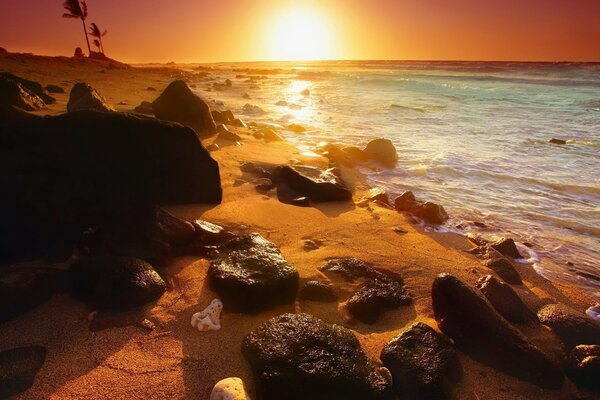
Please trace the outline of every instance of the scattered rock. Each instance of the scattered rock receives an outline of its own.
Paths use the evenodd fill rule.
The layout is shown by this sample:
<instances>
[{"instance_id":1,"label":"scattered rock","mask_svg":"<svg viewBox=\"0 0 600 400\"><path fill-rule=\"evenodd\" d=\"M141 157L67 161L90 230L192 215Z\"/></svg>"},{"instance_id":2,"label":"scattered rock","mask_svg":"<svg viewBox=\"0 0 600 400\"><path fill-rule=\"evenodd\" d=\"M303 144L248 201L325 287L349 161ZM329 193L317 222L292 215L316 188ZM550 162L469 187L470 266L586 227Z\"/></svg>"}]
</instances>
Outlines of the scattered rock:
<instances>
[{"instance_id":1,"label":"scattered rock","mask_svg":"<svg viewBox=\"0 0 600 400\"><path fill-rule=\"evenodd\" d=\"M76 84L75 84L70 93L67 108L68 112L82 111L83 110L108 112L111 111L115 111L113 107L108 104L107 102L96 90L86 83L81 82Z\"/></svg>"},{"instance_id":2,"label":"scattered rock","mask_svg":"<svg viewBox=\"0 0 600 400\"><path fill-rule=\"evenodd\" d=\"M235 238L234 234L226 230L220 226L201 219L198 219L192 222L195 229L195 233L198 237L201 242L207 245L213 245L217 244L222 243Z\"/></svg>"},{"instance_id":3,"label":"scattered rock","mask_svg":"<svg viewBox=\"0 0 600 400\"><path fill-rule=\"evenodd\" d=\"M375 139L369 142L364 150L364 154L370 159L378 162L383 165L391 167L395 165L398 159L397 151L392 143L389 139L385 139L379 138L380 139Z\"/></svg>"},{"instance_id":4,"label":"scattered rock","mask_svg":"<svg viewBox=\"0 0 600 400\"><path fill-rule=\"evenodd\" d=\"M404 212L408 212L424 220L428 223L435 224L441 224L449 218L448 215L442 206L431 202L422 202L417 200L411 191L407 191L395 199L394 206L397 211Z\"/></svg>"},{"instance_id":5,"label":"scattered rock","mask_svg":"<svg viewBox=\"0 0 600 400\"><path fill-rule=\"evenodd\" d=\"M310 166L283 166L278 168L278 173L282 182L290 188L303 196L307 197L314 202L343 201L347 201L352 199L352 193L341 178L333 174L331 170L322 170L316 167Z\"/></svg>"},{"instance_id":6,"label":"scattered rock","mask_svg":"<svg viewBox=\"0 0 600 400\"><path fill-rule=\"evenodd\" d=\"M234 377L230 377L232 378L227 378L220 381L215 385L211 393L209 400L251 400L249 395L247 393L243 382L240 378Z\"/></svg>"},{"instance_id":7,"label":"scattered rock","mask_svg":"<svg viewBox=\"0 0 600 400\"><path fill-rule=\"evenodd\" d=\"M307 207L311 205L310 199L308 197L300 196L302 197L297 197L292 199L290 202L293 205L303 207Z\"/></svg>"},{"instance_id":8,"label":"scattered rock","mask_svg":"<svg viewBox=\"0 0 600 400\"><path fill-rule=\"evenodd\" d=\"M0 352L0 399L6 399L23 392L31 387L38 372L43 366L47 353L46 348L39 346L24 347L16 348Z\"/></svg>"},{"instance_id":9,"label":"scattered rock","mask_svg":"<svg viewBox=\"0 0 600 400\"><path fill-rule=\"evenodd\" d=\"M243 107L243 112L247 114L264 114L265 112L263 109L258 106L249 104L245 104Z\"/></svg>"},{"instance_id":10,"label":"scattered rock","mask_svg":"<svg viewBox=\"0 0 600 400\"><path fill-rule=\"evenodd\" d=\"M249 99L251 98L249 94L247 93L245 93L241 96L245 99Z\"/></svg>"},{"instance_id":11,"label":"scattered rock","mask_svg":"<svg viewBox=\"0 0 600 400\"><path fill-rule=\"evenodd\" d=\"M600 380L597 378L600 377L600 345L577 345L571 352L567 361L567 373L569 376L578 386L596 393L600 393Z\"/></svg>"},{"instance_id":12,"label":"scattered rock","mask_svg":"<svg viewBox=\"0 0 600 400\"><path fill-rule=\"evenodd\" d=\"M563 385L563 375L557 364L526 339L495 311L485 298L454 276L447 274L440 274L434 281L432 287L432 299L435 318L441 331L454 340L456 345L471 357L518 378L535 384L541 387L557 389Z\"/></svg>"},{"instance_id":13,"label":"scattered rock","mask_svg":"<svg viewBox=\"0 0 600 400\"><path fill-rule=\"evenodd\" d=\"M230 131L225 125L219 125L217 128L218 133L219 133L216 140L238 142L242 141L242 139L239 135L235 133Z\"/></svg>"},{"instance_id":14,"label":"scattered rock","mask_svg":"<svg viewBox=\"0 0 600 400\"><path fill-rule=\"evenodd\" d=\"M64 88L63 88L60 86L52 84L50 84L46 86L45 89L48 93L59 94L64 94L65 92Z\"/></svg>"},{"instance_id":15,"label":"scattered rock","mask_svg":"<svg viewBox=\"0 0 600 400\"><path fill-rule=\"evenodd\" d=\"M288 124L285 129L289 131L297 133L301 133L306 131L306 128L298 124Z\"/></svg>"},{"instance_id":16,"label":"scattered rock","mask_svg":"<svg viewBox=\"0 0 600 400\"><path fill-rule=\"evenodd\" d=\"M561 304L550 304L541 308L537 313L540 322L550 328L561 340L569 349L581 344L591 344L600 345L600 324L596 323L585 314L577 311Z\"/></svg>"},{"instance_id":17,"label":"scattered rock","mask_svg":"<svg viewBox=\"0 0 600 400\"><path fill-rule=\"evenodd\" d=\"M562 139L552 138L548 140L548 143L560 145L566 145L567 143L567 141Z\"/></svg>"},{"instance_id":18,"label":"scattered rock","mask_svg":"<svg viewBox=\"0 0 600 400\"><path fill-rule=\"evenodd\" d=\"M484 264L491 269L506 282L510 284L522 284L522 280L520 275L513 265L509 260L504 257L497 257L489 260Z\"/></svg>"},{"instance_id":19,"label":"scattered rock","mask_svg":"<svg viewBox=\"0 0 600 400\"><path fill-rule=\"evenodd\" d=\"M216 151L220 149L220 147L219 145L215 143L212 143L206 146L207 151L211 152Z\"/></svg>"},{"instance_id":20,"label":"scattered rock","mask_svg":"<svg viewBox=\"0 0 600 400\"><path fill-rule=\"evenodd\" d=\"M231 121L231 125L234 126L238 127L247 128L247 126L245 122L239 118L235 118Z\"/></svg>"},{"instance_id":21,"label":"scattered rock","mask_svg":"<svg viewBox=\"0 0 600 400\"><path fill-rule=\"evenodd\" d=\"M136 107L135 107L134 111L143 114L150 115L154 115L154 111L153 108L152 103L151 103L147 101L142 101L141 104Z\"/></svg>"},{"instance_id":22,"label":"scattered rock","mask_svg":"<svg viewBox=\"0 0 600 400\"><path fill-rule=\"evenodd\" d=\"M530 311L517 294L508 284L500 281L491 275L486 275L478 280L477 286L494 308L499 313L507 320L514 323L526 323L537 322L537 318L534 313Z\"/></svg>"},{"instance_id":23,"label":"scattered rock","mask_svg":"<svg viewBox=\"0 0 600 400\"><path fill-rule=\"evenodd\" d=\"M288 106L288 102L283 100L282 100L275 102L275 105L279 106L286 107Z\"/></svg>"},{"instance_id":24,"label":"scattered rock","mask_svg":"<svg viewBox=\"0 0 600 400\"><path fill-rule=\"evenodd\" d=\"M0 72L0 79L6 79L11 80L20 84L24 88L35 95L42 99L43 103L48 104L54 104L56 101L56 99L46 93L46 92L40 83L22 78L10 73L6 72Z\"/></svg>"},{"instance_id":25,"label":"scattered rock","mask_svg":"<svg viewBox=\"0 0 600 400\"><path fill-rule=\"evenodd\" d=\"M390 204L389 198L387 193L385 189L380 187L376 187L371 189L366 197L369 201L376 202L380 203L381 204L389 206Z\"/></svg>"},{"instance_id":26,"label":"scattered rock","mask_svg":"<svg viewBox=\"0 0 600 400\"><path fill-rule=\"evenodd\" d=\"M254 133L261 135L259 136L268 142L279 141L283 141L284 139L276 133L274 129L270 128L263 128L258 131Z\"/></svg>"},{"instance_id":27,"label":"scattered rock","mask_svg":"<svg viewBox=\"0 0 600 400\"><path fill-rule=\"evenodd\" d=\"M305 89L301 91L300 94L306 97L310 95L310 93L309 89Z\"/></svg>"},{"instance_id":28,"label":"scattered rock","mask_svg":"<svg viewBox=\"0 0 600 400\"><path fill-rule=\"evenodd\" d=\"M317 242L313 240L308 239L304 241L303 249L306 251L312 251L316 250L320 248L320 244Z\"/></svg>"},{"instance_id":29,"label":"scattered rock","mask_svg":"<svg viewBox=\"0 0 600 400\"><path fill-rule=\"evenodd\" d=\"M267 192L274 188L275 186L271 179L267 178L259 178L252 181L252 183L255 187L256 190L262 193Z\"/></svg>"},{"instance_id":30,"label":"scattered rock","mask_svg":"<svg viewBox=\"0 0 600 400\"><path fill-rule=\"evenodd\" d=\"M223 300L226 307L233 312L256 313L273 307L279 304L287 304L294 301L299 283L299 275L297 270L285 260L277 247L257 233L231 240L218 247L219 253L224 254L212 262L208 271L208 275L211 288L217 292Z\"/></svg>"},{"instance_id":31,"label":"scattered rock","mask_svg":"<svg viewBox=\"0 0 600 400\"><path fill-rule=\"evenodd\" d=\"M424 323L415 323L400 335L390 341L383 349L380 357L385 367L392 373L394 390L400 399L422 399L439 400L452 398L454 386L462 376L462 369L457 355L449 340Z\"/></svg>"},{"instance_id":32,"label":"scattered rock","mask_svg":"<svg viewBox=\"0 0 600 400\"><path fill-rule=\"evenodd\" d=\"M516 258L522 258L522 256L519 252L513 239L509 238L502 238L490 243L490 247L491 247L503 255L507 257Z\"/></svg>"},{"instance_id":33,"label":"scattered rock","mask_svg":"<svg viewBox=\"0 0 600 400\"><path fill-rule=\"evenodd\" d=\"M330 285L317 281L308 281L303 287L300 292L300 296L299 296L301 300L308 300L320 302L333 302L338 300L338 296Z\"/></svg>"},{"instance_id":34,"label":"scattered rock","mask_svg":"<svg viewBox=\"0 0 600 400\"><path fill-rule=\"evenodd\" d=\"M197 328L200 332L207 331L217 331L221 329L220 319L220 315L223 308L223 304L221 300L215 298L204 310L199 312L192 315L191 322L192 327Z\"/></svg>"},{"instance_id":35,"label":"scattered rock","mask_svg":"<svg viewBox=\"0 0 600 400\"><path fill-rule=\"evenodd\" d=\"M154 112L157 118L181 123L194 129L199 136L204 137L212 135L216 132L216 126L207 103L202 99L191 91L185 82L180 79L171 83L156 100L152 103Z\"/></svg>"},{"instance_id":36,"label":"scattered rock","mask_svg":"<svg viewBox=\"0 0 600 400\"><path fill-rule=\"evenodd\" d=\"M358 340L351 331L341 326L328 324L308 314L284 314L269 320L247 335L242 344L242 353L251 365L257 383L257 397L266 400L285 399L292 400L315 399L344 400L373 400L390 398L391 378L387 369L377 368L365 355Z\"/></svg>"},{"instance_id":37,"label":"scattered rock","mask_svg":"<svg viewBox=\"0 0 600 400\"><path fill-rule=\"evenodd\" d=\"M45 104L41 98L30 91L18 82L11 79L3 74L0 74L0 106L5 107L14 106L26 111L33 111L41 109L45 107Z\"/></svg>"},{"instance_id":38,"label":"scattered rock","mask_svg":"<svg viewBox=\"0 0 600 400\"><path fill-rule=\"evenodd\" d=\"M148 91L152 91L153 92L157 91L157 89L153 87L149 86L146 90Z\"/></svg>"}]
</instances>

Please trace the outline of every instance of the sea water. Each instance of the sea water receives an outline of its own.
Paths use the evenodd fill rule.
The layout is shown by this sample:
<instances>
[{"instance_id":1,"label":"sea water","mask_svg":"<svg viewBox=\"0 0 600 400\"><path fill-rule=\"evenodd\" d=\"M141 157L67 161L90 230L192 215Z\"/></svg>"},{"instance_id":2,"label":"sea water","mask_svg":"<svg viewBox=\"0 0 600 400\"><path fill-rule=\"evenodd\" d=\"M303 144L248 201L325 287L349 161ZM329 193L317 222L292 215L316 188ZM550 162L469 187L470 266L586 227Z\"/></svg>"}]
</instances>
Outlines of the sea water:
<instances>
[{"instance_id":1,"label":"sea water","mask_svg":"<svg viewBox=\"0 0 600 400\"><path fill-rule=\"evenodd\" d=\"M372 138L390 138L400 154L396 169L367 170L371 183L397 194L410 189L419 198L442 204L450 215L449 228L462 224L463 232L474 231L485 236L509 236L518 241L531 266L544 275L577 283L600 301L600 64L572 63L512 63L359 61L355 62L334 62L219 65L223 77L233 79L233 89L216 92L198 91L215 101L221 101L244 119L278 124L299 123L308 129L302 134L283 131L287 139L298 143L299 148L325 142L364 146ZM567 140L567 145L549 144L550 137ZM479 229L468 221L482 221L487 226ZM275 105L284 100L288 105Z\"/></svg>"}]
</instances>

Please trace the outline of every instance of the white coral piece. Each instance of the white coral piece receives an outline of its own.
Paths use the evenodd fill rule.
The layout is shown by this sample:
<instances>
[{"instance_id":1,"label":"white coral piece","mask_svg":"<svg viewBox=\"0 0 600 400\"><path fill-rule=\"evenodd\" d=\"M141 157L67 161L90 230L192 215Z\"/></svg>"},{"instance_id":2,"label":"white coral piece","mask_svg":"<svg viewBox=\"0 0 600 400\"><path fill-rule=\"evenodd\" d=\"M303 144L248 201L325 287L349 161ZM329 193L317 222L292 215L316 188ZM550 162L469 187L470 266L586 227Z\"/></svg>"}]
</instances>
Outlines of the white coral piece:
<instances>
[{"instance_id":1,"label":"white coral piece","mask_svg":"<svg viewBox=\"0 0 600 400\"><path fill-rule=\"evenodd\" d=\"M217 299L214 299L207 308L200 312L196 313L192 316L191 323L192 327L196 328L200 331L217 331L221 329L220 320L220 315L223 308L223 304L221 300Z\"/></svg>"}]
</instances>

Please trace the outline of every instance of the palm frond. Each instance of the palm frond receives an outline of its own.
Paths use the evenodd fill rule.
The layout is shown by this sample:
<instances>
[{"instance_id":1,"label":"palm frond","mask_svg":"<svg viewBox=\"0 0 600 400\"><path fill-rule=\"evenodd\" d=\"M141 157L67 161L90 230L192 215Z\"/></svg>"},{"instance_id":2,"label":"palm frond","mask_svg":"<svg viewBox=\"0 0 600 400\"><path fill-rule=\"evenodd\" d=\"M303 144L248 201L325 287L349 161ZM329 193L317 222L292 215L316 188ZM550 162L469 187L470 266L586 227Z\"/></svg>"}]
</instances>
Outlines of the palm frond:
<instances>
[{"instance_id":1,"label":"palm frond","mask_svg":"<svg viewBox=\"0 0 600 400\"><path fill-rule=\"evenodd\" d=\"M101 33L99 28L98 27L95 23L92 23L91 25L90 23L89 34L97 38L101 37Z\"/></svg>"},{"instance_id":2,"label":"palm frond","mask_svg":"<svg viewBox=\"0 0 600 400\"><path fill-rule=\"evenodd\" d=\"M82 8L83 14L83 19L85 20L87 18L88 14L88 7L86 1L81 1Z\"/></svg>"},{"instance_id":3,"label":"palm frond","mask_svg":"<svg viewBox=\"0 0 600 400\"><path fill-rule=\"evenodd\" d=\"M80 4L79 0L64 0L62 5L63 5L64 10L65 9L70 12L68 14L66 13L62 16L66 18L81 18L83 15L83 11ZM67 17L67 15L70 15L70 17Z\"/></svg>"},{"instance_id":4,"label":"palm frond","mask_svg":"<svg viewBox=\"0 0 600 400\"><path fill-rule=\"evenodd\" d=\"M97 39L96 38L93 42L96 47L100 48L100 41Z\"/></svg>"},{"instance_id":5,"label":"palm frond","mask_svg":"<svg viewBox=\"0 0 600 400\"><path fill-rule=\"evenodd\" d=\"M66 13L61 16L64 18L75 18L79 19L80 17L76 15L67 13Z\"/></svg>"},{"instance_id":6,"label":"palm frond","mask_svg":"<svg viewBox=\"0 0 600 400\"><path fill-rule=\"evenodd\" d=\"M103 31L101 36L103 37L107 35L108 31L106 29L104 32Z\"/></svg>"}]
</instances>

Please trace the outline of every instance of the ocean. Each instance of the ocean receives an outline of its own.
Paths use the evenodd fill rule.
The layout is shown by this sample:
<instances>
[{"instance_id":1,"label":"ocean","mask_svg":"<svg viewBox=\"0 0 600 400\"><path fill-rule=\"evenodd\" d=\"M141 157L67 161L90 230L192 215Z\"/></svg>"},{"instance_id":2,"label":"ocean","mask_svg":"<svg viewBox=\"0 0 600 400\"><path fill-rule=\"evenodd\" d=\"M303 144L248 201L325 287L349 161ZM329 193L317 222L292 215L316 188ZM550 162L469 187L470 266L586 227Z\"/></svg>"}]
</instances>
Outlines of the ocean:
<instances>
[{"instance_id":1,"label":"ocean","mask_svg":"<svg viewBox=\"0 0 600 400\"><path fill-rule=\"evenodd\" d=\"M391 139L399 152L399 163L395 169L365 170L373 186L382 186L395 195L411 189L417 197L442 204L452 218L440 229L465 234L472 232L486 237L505 236L515 238L526 257L521 261L545 276L577 284L600 302L600 64L578 63L524 63L351 61L341 62L225 64L217 66L220 78L233 80L232 89L208 92L198 84L198 93L214 101L220 101L245 120L278 124L297 123L308 128L303 134L283 131L285 138L310 153L311 147L324 142L363 146L373 138L383 137ZM547 143L550 138L566 139L566 146ZM485 222L484 228L476 227L472 221Z\"/></svg>"}]
</instances>

